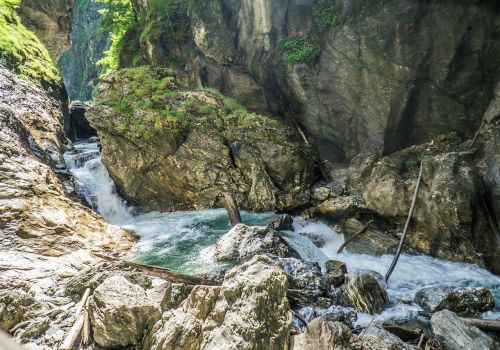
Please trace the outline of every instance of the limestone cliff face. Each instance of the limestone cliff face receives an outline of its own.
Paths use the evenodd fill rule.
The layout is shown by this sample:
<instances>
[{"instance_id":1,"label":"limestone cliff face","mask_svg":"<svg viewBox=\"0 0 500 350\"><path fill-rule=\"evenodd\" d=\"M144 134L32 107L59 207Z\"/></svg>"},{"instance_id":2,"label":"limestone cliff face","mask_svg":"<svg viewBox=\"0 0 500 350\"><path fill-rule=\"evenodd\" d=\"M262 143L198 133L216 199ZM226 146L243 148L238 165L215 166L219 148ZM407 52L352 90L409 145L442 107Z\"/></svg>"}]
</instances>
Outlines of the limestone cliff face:
<instances>
[{"instance_id":1,"label":"limestone cliff face","mask_svg":"<svg viewBox=\"0 0 500 350\"><path fill-rule=\"evenodd\" d=\"M194 79L201 84L217 87L224 93L237 98L246 106L264 113L293 115L315 142L323 158L335 161L348 160L362 151L390 153L410 145L430 140L434 136L455 131L462 137L474 134L492 97L500 67L499 20L500 9L497 2L490 0L429 2L413 0L397 0L372 3L361 1L307 0L249 1L210 0L203 6L192 6L189 11L192 33L190 50L183 49ZM144 59L151 63L165 62L171 53L178 53L175 43L152 39L142 41ZM306 46L318 50L315 56L303 59L307 63L287 64L287 60ZM284 50L279 47L285 38L303 38L302 47ZM136 1L137 6L145 3Z\"/></svg>"},{"instance_id":2,"label":"limestone cliff face","mask_svg":"<svg viewBox=\"0 0 500 350\"><path fill-rule=\"evenodd\" d=\"M61 71L70 99L77 100L86 101L90 99L94 88L94 82L100 72L97 63L102 57L108 45L109 39L109 34L101 31L101 18L98 11L102 8L102 4L97 3L93 0L89 1L77 1L74 8L73 15L73 21L71 39L72 45L71 49L64 53L59 60L58 66L60 67Z\"/></svg>"},{"instance_id":3,"label":"limestone cliff face","mask_svg":"<svg viewBox=\"0 0 500 350\"><path fill-rule=\"evenodd\" d=\"M50 0L46 1L32 0L22 0L21 5L18 11L22 19L23 23L37 35L47 47L53 59L57 59L63 52L69 49L71 45L70 38L72 18L72 10L76 0Z\"/></svg>"}]
</instances>

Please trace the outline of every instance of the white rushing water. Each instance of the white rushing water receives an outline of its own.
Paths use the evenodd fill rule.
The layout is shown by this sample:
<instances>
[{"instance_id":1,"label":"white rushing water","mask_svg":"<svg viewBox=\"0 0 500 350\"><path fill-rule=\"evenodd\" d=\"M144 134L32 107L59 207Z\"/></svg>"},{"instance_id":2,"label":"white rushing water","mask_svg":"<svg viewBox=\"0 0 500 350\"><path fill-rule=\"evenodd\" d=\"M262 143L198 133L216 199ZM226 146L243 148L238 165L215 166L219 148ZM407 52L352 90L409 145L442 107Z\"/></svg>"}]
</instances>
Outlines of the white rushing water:
<instances>
[{"instance_id":1,"label":"white rushing water","mask_svg":"<svg viewBox=\"0 0 500 350\"><path fill-rule=\"evenodd\" d=\"M91 206L101 214L109 223L119 225L134 231L140 236L140 240L130 256L131 259L154 265L164 266L185 273L204 273L227 267L215 262L211 254L211 248L220 237L229 230L230 226L225 210L212 210L166 213L155 212L136 215L116 193L113 182L106 169L101 162L97 144L85 143L76 143L74 151L66 153L65 158L68 167L78 182L80 190ZM376 318L383 321L388 320L401 322L415 318L420 308L397 302L400 300L412 300L416 292L422 288L446 284L452 286L481 286L489 289L494 293L497 304L500 304L500 278L485 270L473 265L445 261L422 255L413 255L403 254L386 287L393 305ZM321 235L327 244L320 250L308 239L293 232L286 232L282 235L288 243L299 251L303 259L323 263L327 258L340 260L346 263L350 272L371 270L385 275L394 255L375 256L345 252L337 256L336 251L343 242L343 236L338 234L324 223L305 221L297 217L294 222L295 232L308 232ZM249 225L261 225L273 217L273 213L256 213L242 212L242 221ZM496 311L484 313L483 318L500 318L498 305ZM363 325L370 320L371 316L359 315L358 324Z\"/></svg>"}]
</instances>

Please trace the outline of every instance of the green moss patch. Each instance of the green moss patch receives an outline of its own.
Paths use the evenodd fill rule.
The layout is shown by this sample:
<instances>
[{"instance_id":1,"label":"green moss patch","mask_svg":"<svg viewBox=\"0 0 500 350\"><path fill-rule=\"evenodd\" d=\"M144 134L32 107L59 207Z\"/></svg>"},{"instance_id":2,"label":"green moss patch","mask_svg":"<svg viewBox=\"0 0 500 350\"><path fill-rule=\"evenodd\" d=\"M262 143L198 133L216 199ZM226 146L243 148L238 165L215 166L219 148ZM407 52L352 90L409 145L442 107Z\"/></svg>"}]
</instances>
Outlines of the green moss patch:
<instances>
[{"instance_id":1,"label":"green moss patch","mask_svg":"<svg viewBox=\"0 0 500 350\"><path fill-rule=\"evenodd\" d=\"M0 0L0 61L10 69L19 74L23 79L37 81L61 82L59 73L52 60L47 50L37 37L22 24L20 19L15 10L19 5L20 0Z\"/></svg>"},{"instance_id":2,"label":"green moss patch","mask_svg":"<svg viewBox=\"0 0 500 350\"><path fill-rule=\"evenodd\" d=\"M194 129L223 136L228 139L235 139L239 137L250 137L254 140L272 140L284 136L294 138L295 133L279 121L274 119L249 112L237 100L224 96L216 89L189 90L187 84L181 79L176 76L174 70L164 69L151 69L147 66L123 69L111 75L107 79L109 83L96 98L95 102L111 107L120 115L119 128L122 133L130 133L135 137L142 137L149 139L170 130L177 132L184 129Z\"/></svg>"}]
</instances>

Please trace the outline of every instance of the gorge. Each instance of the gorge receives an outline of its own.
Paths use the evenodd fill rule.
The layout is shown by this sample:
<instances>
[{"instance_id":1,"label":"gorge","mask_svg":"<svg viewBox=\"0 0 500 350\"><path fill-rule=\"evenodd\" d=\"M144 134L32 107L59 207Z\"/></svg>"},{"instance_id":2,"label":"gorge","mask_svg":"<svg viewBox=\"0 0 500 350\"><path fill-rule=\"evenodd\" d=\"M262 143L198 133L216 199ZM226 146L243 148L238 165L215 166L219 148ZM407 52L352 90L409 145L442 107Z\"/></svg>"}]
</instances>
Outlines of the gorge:
<instances>
[{"instance_id":1,"label":"gorge","mask_svg":"<svg viewBox=\"0 0 500 350\"><path fill-rule=\"evenodd\" d=\"M499 333L469 324L478 320L498 326L500 315L500 5L494 0L452 1L264 0L47 0L0 0L0 327L24 347L34 349L61 349L81 318L84 334L76 333L73 348L86 348L85 329L92 349L496 349ZM403 253L389 282L383 279L396 250L422 165L422 180ZM230 193L242 208L242 223L232 227L216 199L220 193ZM169 273L202 277L211 285L192 285L152 274L147 265L167 268ZM361 235L340 254L336 249L365 225Z\"/></svg>"}]
</instances>

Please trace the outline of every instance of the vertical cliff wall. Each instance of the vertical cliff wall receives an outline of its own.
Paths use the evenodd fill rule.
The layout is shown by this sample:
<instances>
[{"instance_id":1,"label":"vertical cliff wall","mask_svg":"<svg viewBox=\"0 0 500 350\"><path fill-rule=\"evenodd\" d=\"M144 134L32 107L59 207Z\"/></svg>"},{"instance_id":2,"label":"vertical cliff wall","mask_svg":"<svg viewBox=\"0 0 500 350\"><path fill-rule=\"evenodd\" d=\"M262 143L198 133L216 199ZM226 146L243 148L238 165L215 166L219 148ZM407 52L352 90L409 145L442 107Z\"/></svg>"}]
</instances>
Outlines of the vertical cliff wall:
<instances>
[{"instance_id":1,"label":"vertical cliff wall","mask_svg":"<svg viewBox=\"0 0 500 350\"><path fill-rule=\"evenodd\" d=\"M75 6L73 13L73 28L71 36L72 47L62 55L58 62L70 99L86 101L90 99L95 85L95 79L99 76L100 67L96 64L103 56L103 52L106 50L109 43L109 34L101 30L101 18L99 12L103 4L98 4L93 0L77 0Z\"/></svg>"},{"instance_id":2,"label":"vertical cliff wall","mask_svg":"<svg viewBox=\"0 0 500 350\"><path fill-rule=\"evenodd\" d=\"M500 67L500 10L498 2L489 0L428 2L415 0L370 2L358 0L301 0L247 1L211 0L198 7L197 1L191 2L188 11L192 36L180 44L165 39L164 35L148 36L146 32L148 17L141 28L132 31L140 36L142 63L171 64L179 54L198 83L219 88L222 92L240 99L246 106L261 112L295 117L315 142L323 158L335 161L344 161L363 151L389 153L410 145L429 140L434 136L456 131L460 137L472 136L492 98ZM168 31L168 23L156 20L155 27L159 33ZM134 1L141 11L147 11L147 1ZM129 64L133 61L126 57L122 61Z\"/></svg>"}]
</instances>

